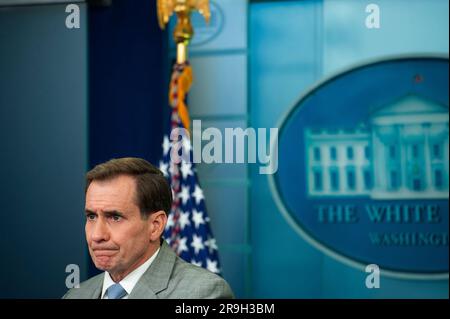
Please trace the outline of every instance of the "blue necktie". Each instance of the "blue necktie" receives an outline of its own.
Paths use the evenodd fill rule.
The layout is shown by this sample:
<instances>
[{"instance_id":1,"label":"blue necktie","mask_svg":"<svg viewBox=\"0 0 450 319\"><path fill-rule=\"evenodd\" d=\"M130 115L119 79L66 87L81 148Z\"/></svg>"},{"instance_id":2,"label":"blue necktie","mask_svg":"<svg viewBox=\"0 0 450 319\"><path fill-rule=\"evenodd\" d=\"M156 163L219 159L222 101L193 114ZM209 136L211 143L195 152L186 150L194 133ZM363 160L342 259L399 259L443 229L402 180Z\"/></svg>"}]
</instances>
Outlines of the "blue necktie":
<instances>
[{"instance_id":1,"label":"blue necktie","mask_svg":"<svg viewBox=\"0 0 450 319\"><path fill-rule=\"evenodd\" d=\"M120 299L126 295L127 295L127 293L123 287L119 284L118 283L113 285L108 288L106 294L107 292L108 299Z\"/></svg>"}]
</instances>

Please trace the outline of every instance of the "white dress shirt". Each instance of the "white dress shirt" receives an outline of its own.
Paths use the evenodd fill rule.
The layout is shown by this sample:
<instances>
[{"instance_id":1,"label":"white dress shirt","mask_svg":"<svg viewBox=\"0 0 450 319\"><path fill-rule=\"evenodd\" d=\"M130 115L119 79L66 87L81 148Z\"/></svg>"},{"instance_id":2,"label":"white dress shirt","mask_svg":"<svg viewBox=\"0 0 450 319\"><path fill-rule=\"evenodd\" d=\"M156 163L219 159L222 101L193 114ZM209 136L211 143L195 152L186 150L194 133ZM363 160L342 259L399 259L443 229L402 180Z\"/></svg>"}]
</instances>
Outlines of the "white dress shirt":
<instances>
[{"instance_id":1,"label":"white dress shirt","mask_svg":"<svg viewBox=\"0 0 450 319\"><path fill-rule=\"evenodd\" d=\"M156 257L160 249L159 247L158 250L144 263L129 274L118 283L124 288L127 293L122 299L128 299L128 295L130 294L137 283L142 276L150 266ZM109 273L105 271L103 283L102 294L102 299L108 299L106 291L109 287L115 284L111 277Z\"/></svg>"}]
</instances>

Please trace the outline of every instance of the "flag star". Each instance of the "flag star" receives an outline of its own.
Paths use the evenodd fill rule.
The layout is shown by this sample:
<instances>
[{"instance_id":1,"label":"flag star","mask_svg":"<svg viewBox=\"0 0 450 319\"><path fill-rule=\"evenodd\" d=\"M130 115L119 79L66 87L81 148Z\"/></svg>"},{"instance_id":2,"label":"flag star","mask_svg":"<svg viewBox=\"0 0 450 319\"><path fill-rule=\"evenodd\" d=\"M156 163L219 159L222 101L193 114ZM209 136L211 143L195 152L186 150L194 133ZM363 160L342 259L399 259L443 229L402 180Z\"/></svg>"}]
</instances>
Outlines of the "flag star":
<instances>
[{"instance_id":1,"label":"flag star","mask_svg":"<svg viewBox=\"0 0 450 319\"><path fill-rule=\"evenodd\" d=\"M177 254L179 255L184 251L188 251L187 244L186 246L187 237L181 237L178 241L177 250Z\"/></svg>"},{"instance_id":2,"label":"flag star","mask_svg":"<svg viewBox=\"0 0 450 319\"><path fill-rule=\"evenodd\" d=\"M182 161L181 167L181 171L183 178L184 179L185 179L189 176L193 176L192 168L192 164L188 163L184 161Z\"/></svg>"},{"instance_id":3,"label":"flag star","mask_svg":"<svg viewBox=\"0 0 450 319\"><path fill-rule=\"evenodd\" d=\"M181 229L182 230L184 229L186 225L190 225L189 214L189 212L181 212L180 216L178 221Z\"/></svg>"},{"instance_id":4,"label":"flag star","mask_svg":"<svg viewBox=\"0 0 450 319\"><path fill-rule=\"evenodd\" d=\"M190 152L192 148L191 143L189 139L190 138L184 137L183 136L182 145L184 149L185 154L189 154L189 152Z\"/></svg>"},{"instance_id":5,"label":"flag star","mask_svg":"<svg viewBox=\"0 0 450 319\"><path fill-rule=\"evenodd\" d=\"M217 261L213 261L208 258L207 257L206 263L207 261L207 265L206 268L210 271L214 273L218 273L220 272L217 266Z\"/></svg>"},{"instance_id":6,"label":"flag star","mask_svg":"<svg viewBox=\"0 0 450 319\"><path fill-rule=\"evenodd\" d=\"M209 249L209 253L212 254L214 250L217 250L218 248L215 239L209 236L208 235L208 240L205 241L205 247L206 245Z\"/></svg>"},{"instance_id":7,"label":"flag star","mask_svg":"<svg viewBox=\"0 0 450 319\"><path fill-rule=\"evenodd\" d=\"M165 156L169 152L170 146L170 142L167 136L164 136L162 147L163 147L163 155Z\"/></svg>"},{"instance_id":8,"label":"flag star","mask_svg":"<svg viewBox=\"0 0 450 319\"><path fill-rule=\"evenodd\" d=\"M167 221L166 228L166 230L168 230L172 227L174 226L174 221L173 214L169 214Z\"/></svg>"},{"instance_id":9,"label":"flag star","mask_svg":"<svg viewBox=\"0 0 450 319\"><path fill-rule=\"evenodd\" d=\"M193 264L199 267L202 267L202 262L200 261L198 262L194 259L192 259L191 262L191 264Z\"/></svg>"},{"instance_id":10,"label":"flag star","mask_svg":"<svg viewBox=\"0 0 450 319\"><path fill-rule=\"evenodd\" d=\"M161 161L160 160L159 167L160 171L164 174L164 176L168 177L169 173L168 175L168 164Z\"/></svg>"},{"instance_id":11,"label":"flag star","mask_svg":"<svg viewBox=\"0 0 450 319\"><path fill-rule=\"evenodd\" d=\"M178 193L178 198L181 198L182 200L182 204L185 205L189 198L189 187L184 185L180 188L182 188L181 192Z\"/></svg>"},{"instance_id":12,"label":"flag star","mask_svg":"<svg viewBox=\"0 0 450 319\"><path fill-rule=\"evenodd\" d=\"M205 248L203 243L202 238L201 236L197 236L195 233L193 236L193 241L192 239L191 245L194 249L195 250L195 254L198 254L200 250L204 249Z\"/></svg>"},{"instance_id":13,"label":"flag star","mask_svg":"<svg viewBox=\"0 0 450 319\"><path fill-rule=\"evenodd\" d=\"M199 204L202 199L204 199L203 190L197 185L195 185L195 189L192 195L195 199L197 205Z\"/></svg>"},{"instance_id":14,"label":"flag star","mask_svg":"<svg viewBox=\"0 0 450 319\"><path fill-rule=\"evenodd\" d=\"M192 219L195 225L196 230L198 227L199 229L200 224L205 224L205 222L203 218L203 213L200 211L199 213L197 210L193 209L193 215Z\"/></svg>"}]
</instances>

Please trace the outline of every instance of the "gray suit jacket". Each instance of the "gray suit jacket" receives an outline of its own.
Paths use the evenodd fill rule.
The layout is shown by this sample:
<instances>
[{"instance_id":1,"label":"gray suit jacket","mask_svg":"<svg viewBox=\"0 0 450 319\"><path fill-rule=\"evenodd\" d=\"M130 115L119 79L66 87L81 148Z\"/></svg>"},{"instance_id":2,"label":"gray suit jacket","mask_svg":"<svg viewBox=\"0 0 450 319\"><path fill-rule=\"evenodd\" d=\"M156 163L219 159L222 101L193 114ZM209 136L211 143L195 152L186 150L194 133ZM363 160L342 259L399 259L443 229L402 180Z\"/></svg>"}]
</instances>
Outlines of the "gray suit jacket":
<instances>
[{"instance_id":1,"label":"gray suit jacket","mask_svg":"<svg viewBox=\"0 0 450 319\"><path fill-rule=\"evenodd\" d=\"M186 262L177 256L164 240L157 256L151 265L137 283L128 298L131 299L159 299L170 298L174 299L219 298L235 298L227 282L217 275L205 269ZM72 288L62 297L69 299L97 299L101 297L104 273L102 273L80 284L80 288Z\"/></svg>"}]
</instances>

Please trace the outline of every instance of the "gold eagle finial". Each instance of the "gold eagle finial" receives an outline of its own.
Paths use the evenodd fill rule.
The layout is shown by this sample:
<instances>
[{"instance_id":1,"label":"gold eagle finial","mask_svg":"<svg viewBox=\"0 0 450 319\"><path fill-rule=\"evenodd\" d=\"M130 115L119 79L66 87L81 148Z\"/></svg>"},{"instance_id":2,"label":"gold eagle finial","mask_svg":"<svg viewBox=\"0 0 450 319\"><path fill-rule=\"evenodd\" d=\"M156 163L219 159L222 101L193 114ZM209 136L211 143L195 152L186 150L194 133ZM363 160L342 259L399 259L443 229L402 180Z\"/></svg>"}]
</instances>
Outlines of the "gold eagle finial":
<instances>
[{"instance_id":1,"label":"gold eagle finial","mask_svg":"<svg viewBox=\"0 0 450 319\"><path fill-rule=\"evenodd\" d=\"M175 12L177 16L177 23L174 29L174 34L173 32L174 39L177 45L177 63L184 63L187 59L187 46L194 33L193 28L191 24L190 17L191 12L198 10L200 14L202 14L208 24L211 16L209 5L209 0L157 0L157 11L159 26L164 30L166 25L173 14Z\"/></svg>"},{"instance_id":2,"label":"gold eagle finial","mask_svg":"<svg viewBox=\"0 0 450 319\"><path fill-rule=\"evenodd\" d=\"M157 12L159 25L161 29L165 29L165 25L168 23L170 18L174 12L178 15L180 13L183 15L189 15L193 11L198 10L203 16L208 23L211 17L209 6L209 0L157 0Z\"/></svg>"}]
</instances>

